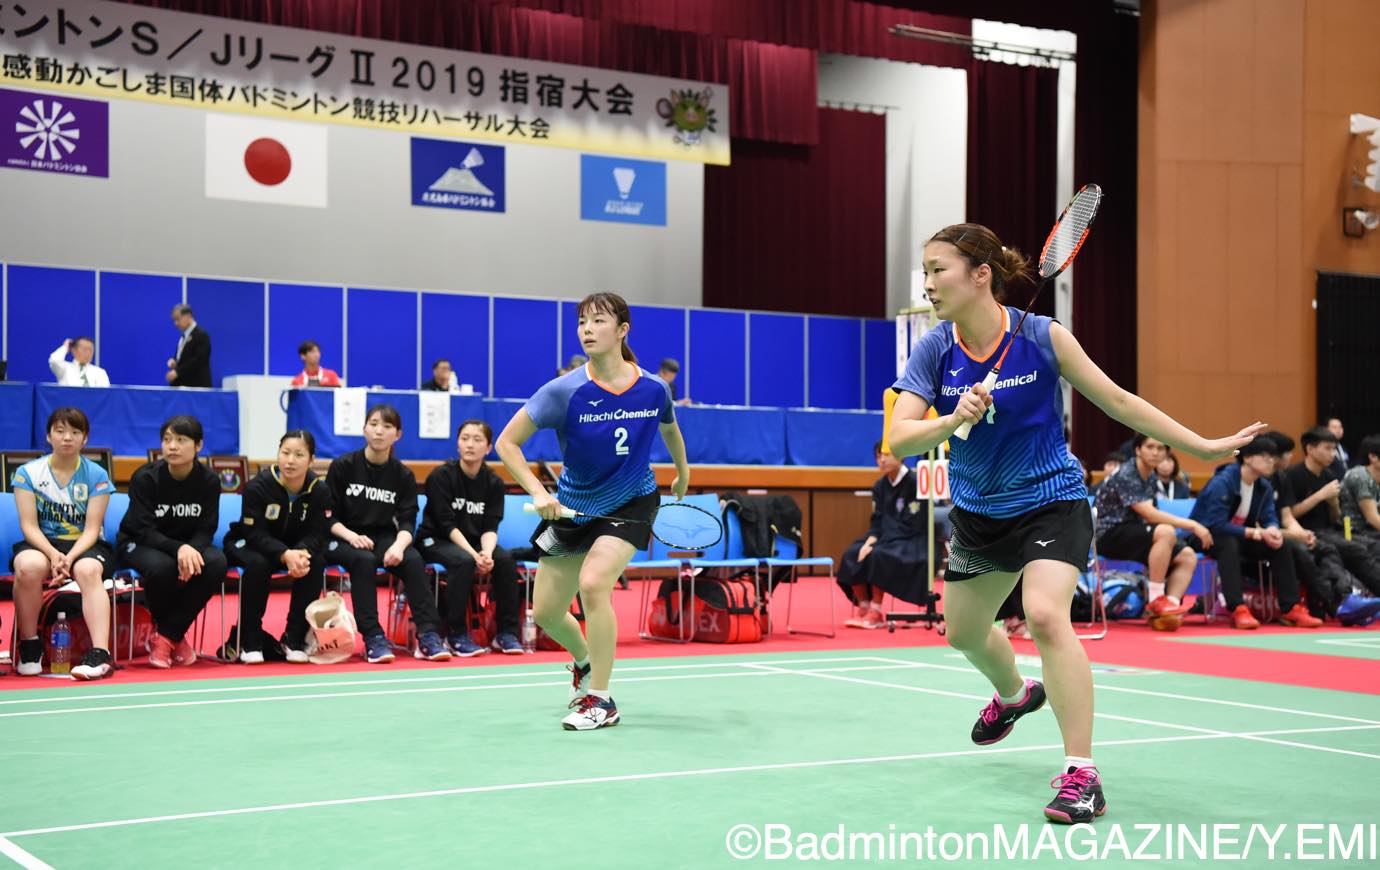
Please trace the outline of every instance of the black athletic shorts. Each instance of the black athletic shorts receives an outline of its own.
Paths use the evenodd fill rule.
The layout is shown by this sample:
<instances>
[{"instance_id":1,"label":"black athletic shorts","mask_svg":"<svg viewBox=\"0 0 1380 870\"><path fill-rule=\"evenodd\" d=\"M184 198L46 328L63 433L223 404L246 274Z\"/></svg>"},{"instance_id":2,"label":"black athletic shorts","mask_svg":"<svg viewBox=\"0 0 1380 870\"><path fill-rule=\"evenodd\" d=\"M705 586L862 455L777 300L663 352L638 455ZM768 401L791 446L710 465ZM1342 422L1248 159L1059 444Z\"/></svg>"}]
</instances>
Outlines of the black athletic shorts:
<instances>
[{"instance_id":1,"label":"black athletic shorts","mask_svg":"<svg viewBox=\"0 0 1380 870\"><path fill-rule=\"evenodd\" d=\"M990 572L1018 573L1031 561L1046 559L1067 562L1082 571L1088 567L1093 531L1091 511L1086 499L1051 502L1018 516L998 519L953 507L949 515L952 530L948 567L945 573L945 582L966 580Z\"/></svg>"},{"instance_id":2,"label":"black athletic shorts","mask_svg":"<svg viewBox=\"0 0 1380 870\"><path fill-rule=\"evenodd\" d=\"M660 504L660 496L656 493L636 497L610 512L609 516L628 519L595 519L578 523L572 519L559 519L555 521L542 521L533 533L531 540L540 557L574 556L587 552L599 536L611 536L629 542L638 550L645 550L649 544L651 532L651 522Z\"/></svg>"},{"instance_id":3,"label":"black athletic shorts","mask_svg":"<svg viewBox=\"0 0 1380 870\"><path fill-rule=\"evenodd\" d=\"M1115 525L1103 533L1097 540L1097 550L1100 557L1108 559L1131 561L1144 564L1148 562L1153 540L1153 531L1154 525L1137 518ZM1176 537L1171 553L1171 559L1181 551L1188 548L1187 544Z\"/></svg>"},{"instance_id":4,"label":"black athletic shorts","mask_svg":"<svg viewBox=\"0 0 1380 870\"><path fill-rule=\"evenodd\" d=\"M114 550L109 543L99 539L78 558L78 562L88 558L94 558L102 564L102 579L112 579L116 570ZM10 563L11 571L14 571L14 557L26 550L37 550L24 539L13 545L13 553ZM67 554L76 541L56 540L50 540L50 544L60 552Z\"/></svg>"}]
</instances>

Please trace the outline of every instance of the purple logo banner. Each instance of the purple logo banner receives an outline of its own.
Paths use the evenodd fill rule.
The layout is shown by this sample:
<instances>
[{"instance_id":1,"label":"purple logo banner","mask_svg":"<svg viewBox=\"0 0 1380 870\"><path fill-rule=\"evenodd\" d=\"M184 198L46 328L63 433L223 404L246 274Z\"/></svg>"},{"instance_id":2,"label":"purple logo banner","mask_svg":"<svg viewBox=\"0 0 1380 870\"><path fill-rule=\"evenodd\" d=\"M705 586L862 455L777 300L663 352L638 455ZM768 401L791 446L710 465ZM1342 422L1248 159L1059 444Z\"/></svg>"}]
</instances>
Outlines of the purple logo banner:
<instances>
[{"instance_id":1,"label":"purple logo banner","mask_svg":"<svg viewBox=\"0 0 1380 870\"><path fill-rule=\"evenodd\" d=\"M102 177L109 176L109 129L108 104L100 101L75 98L60 94L37 93L0 89L0 167Z\"/></svg>"}]
</instances>

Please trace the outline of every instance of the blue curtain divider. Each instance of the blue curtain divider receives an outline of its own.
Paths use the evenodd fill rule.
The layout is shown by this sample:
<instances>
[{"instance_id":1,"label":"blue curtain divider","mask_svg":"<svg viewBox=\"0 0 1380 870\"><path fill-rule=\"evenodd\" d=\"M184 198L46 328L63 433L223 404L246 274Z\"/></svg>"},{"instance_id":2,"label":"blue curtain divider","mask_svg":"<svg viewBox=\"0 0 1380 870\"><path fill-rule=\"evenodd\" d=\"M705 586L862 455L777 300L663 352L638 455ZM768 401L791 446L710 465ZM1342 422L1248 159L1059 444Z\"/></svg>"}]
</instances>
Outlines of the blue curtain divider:
<instances>
[{"instance_id":1,"label":"blue curtain divider","mask_svg":"<svg viewBox=\"0 0 1380 870\"><path fill-rule=\"evenodd\" d=\"M0 449L9 450L34 449L34 388L33 384L14 382L0 382ZM39 442L46 445L44 441Z\"/></svg>"},{"instance_id":2,"label":"blue curtain divider","mask_svg":"<svg viewBox=\"0 0 1380 870\"><path fill-rule=\"evenodd\" d=\"M788 409L783 412L787 462L792 465L859 466L874 465L873 445L882 438L883 413L873 411L835 411L811 409Z\"/></svg>"},{"instance_id":3,"label":"blue curtain divider","mask_svg":"<svg viewBox=\"0 0 1380 870\"><path fill-rule=\"evenodd\" d=\"M176 414L191 414L202 423L205 435L203 454L239 454L239 409L237 392L212 389L139 387L84 388L39 384L34 389L31 444L46 446L45 421L55 408L69 406L81 409L90 420L92 429L88 444L94 447L110 447L115 455L140 456L159 444L159 427L163 421Z\"/></svg>"},{"instance_id":4,"label":"blue curtain divider","mask_svg":"<svg viewBox=\"0 0 1380 870\"><path fill-rule=\"evenodd\" d=\"M723 408L684 406L675 409L686 447L689 463L787 465L785 427L781 409ZM653 443L652 462L669 462L670 458L659 437Z\"/></svg>"}]
</instances>

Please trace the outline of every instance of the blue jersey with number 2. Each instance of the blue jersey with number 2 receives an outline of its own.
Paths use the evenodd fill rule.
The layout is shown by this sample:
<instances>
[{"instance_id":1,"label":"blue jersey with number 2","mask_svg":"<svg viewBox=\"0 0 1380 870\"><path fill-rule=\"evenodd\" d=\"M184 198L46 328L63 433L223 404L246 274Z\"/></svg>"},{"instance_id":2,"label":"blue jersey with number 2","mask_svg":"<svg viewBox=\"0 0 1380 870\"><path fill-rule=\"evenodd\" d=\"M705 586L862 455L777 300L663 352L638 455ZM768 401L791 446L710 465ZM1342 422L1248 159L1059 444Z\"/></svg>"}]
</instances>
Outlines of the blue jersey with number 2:
<instances>
[{"instance_id":1,"label":"blue jersey with number 2","mask_svg":"<svg viewBox=\"0 0 1380 870\"><path fill-rule=\"evenodd\" d=\"M538 428L555 429L563 456L563 466L558 483L558 497L563 505L582 513L606 515L634 498L656 492L656 481L650 465L650 450L661 424L674 423L674 407L668 385L656 376L636 366L639 378L619 394L593 379L587 365L544 384L523 408Z\"/></svg>"}]
</instances>

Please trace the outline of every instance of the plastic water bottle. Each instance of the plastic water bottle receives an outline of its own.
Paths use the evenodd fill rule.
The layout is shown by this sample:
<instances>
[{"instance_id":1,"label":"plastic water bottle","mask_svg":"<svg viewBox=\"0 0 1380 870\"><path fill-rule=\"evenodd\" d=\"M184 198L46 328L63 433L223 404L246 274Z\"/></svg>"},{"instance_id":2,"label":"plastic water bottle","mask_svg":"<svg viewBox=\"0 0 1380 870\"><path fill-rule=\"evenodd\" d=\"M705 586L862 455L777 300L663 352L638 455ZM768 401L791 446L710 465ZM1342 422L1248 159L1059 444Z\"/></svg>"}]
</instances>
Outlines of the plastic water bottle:
<instances>
[{"instance_id":1,"label":"plastic water bottle","mask_svg":"<svg viewBox=\"0 0 1380 870\"><path fill-rule=\"evenodd\" d=\"M403 591L399 590L394 603L392 625L395 629L406 624L407 600L406 595Z\"/></svg>"},{"instance_id":2,"label":"plastic water bottle","mask_svg":"<svg viewBox=\"0 0 1380 870\"><path fill-rule=\"evenodd\" d=\"M533 609L526 609L526 614L522 629L522 646L524 653L530 654L534 652L536 648L537 628L534 618Z\"/></svg>"},{"instance_id":3,"label":"plastic water bottle","mask_svg":"<svg viewBox=\"0 0 1380 870\"><path fill-rule=\"evenodd\" d=\"M71 666L70 660L71 648L71 631L65 612L59 612L57 620L51 628L49 638L49 652L50 672L54 674L69 674Z\"/></svg>"}]
</instances>

